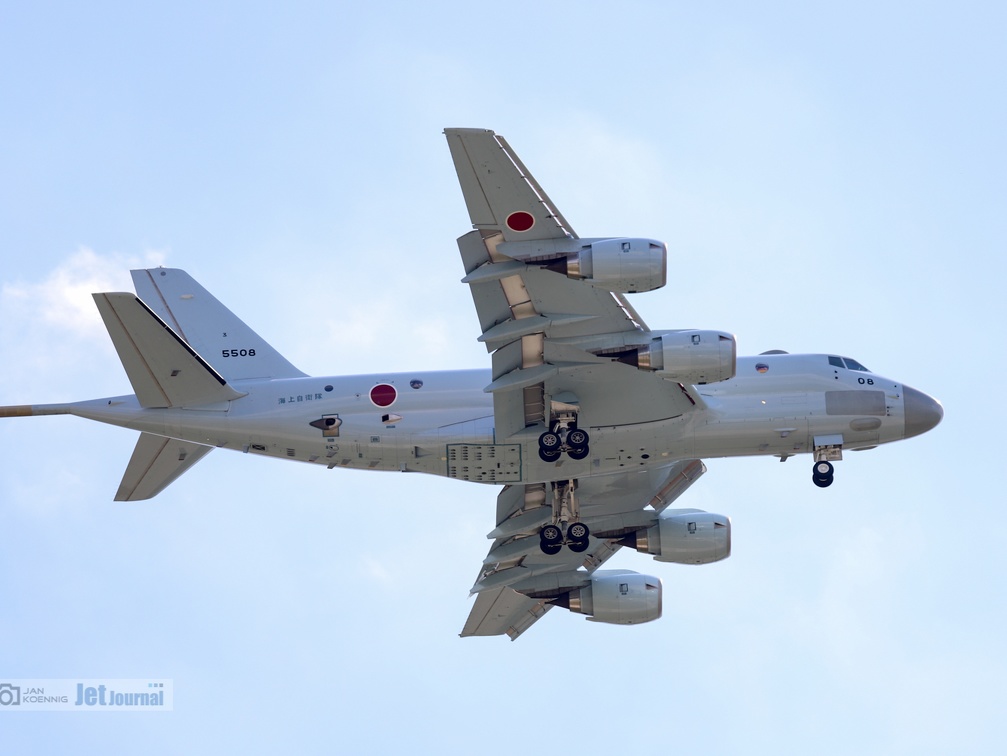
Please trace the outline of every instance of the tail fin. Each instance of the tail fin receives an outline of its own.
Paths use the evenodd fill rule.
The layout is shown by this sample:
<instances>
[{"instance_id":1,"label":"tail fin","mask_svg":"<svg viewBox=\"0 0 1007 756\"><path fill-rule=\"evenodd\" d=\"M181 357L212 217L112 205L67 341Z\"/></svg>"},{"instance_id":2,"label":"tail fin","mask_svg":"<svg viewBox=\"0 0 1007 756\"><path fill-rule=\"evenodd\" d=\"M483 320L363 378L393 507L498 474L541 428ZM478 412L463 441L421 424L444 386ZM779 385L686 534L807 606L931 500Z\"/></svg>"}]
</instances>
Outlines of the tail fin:
<instances>
[{"instance_id":1,"label":"tail fin","mask_svg":"<svg viewBox=\"0 0 1007 756\"><path fill-rule=\"evenodd\" d=\"M137 295L197 352L212 363L218 372L229 381L254 378L305 377L304 373L294 366L183 270L164 268L131 271Z\"/></svg>"}]
</instances>

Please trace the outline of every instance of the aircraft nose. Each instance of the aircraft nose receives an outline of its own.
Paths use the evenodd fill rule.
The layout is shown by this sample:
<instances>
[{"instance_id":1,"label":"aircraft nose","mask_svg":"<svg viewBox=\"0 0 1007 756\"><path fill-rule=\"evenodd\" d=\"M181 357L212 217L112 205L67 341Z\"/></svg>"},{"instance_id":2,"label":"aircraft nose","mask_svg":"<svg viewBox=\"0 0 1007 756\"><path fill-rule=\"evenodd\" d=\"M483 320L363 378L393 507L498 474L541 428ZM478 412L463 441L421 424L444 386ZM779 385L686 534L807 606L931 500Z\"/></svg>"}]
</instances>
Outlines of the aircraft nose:
<instances>
[{"instance_id":1,"label":"aircraft nose","mask_svg":"<svg viewBox=\"0 0 1007 756\"><path fill-rule=\"evenodd\" d=\"M924 393L905 385L903 393L904 398L905 438L916 436L929 431L941 422L944 414L943 408L940 402Z\"/></svg>"}]
</instances>

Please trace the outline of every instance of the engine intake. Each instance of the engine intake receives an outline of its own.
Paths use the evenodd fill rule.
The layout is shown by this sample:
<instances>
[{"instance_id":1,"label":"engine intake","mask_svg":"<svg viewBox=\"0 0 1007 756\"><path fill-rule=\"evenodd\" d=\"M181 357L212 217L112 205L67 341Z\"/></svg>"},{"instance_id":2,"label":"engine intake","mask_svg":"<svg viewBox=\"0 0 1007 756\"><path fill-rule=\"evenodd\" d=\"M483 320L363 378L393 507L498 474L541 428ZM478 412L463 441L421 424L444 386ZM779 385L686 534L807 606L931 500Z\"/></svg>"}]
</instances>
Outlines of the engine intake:
<instances>
[{"instance_id":1,"label":"engine intake","mask_svg":"<svg viewBox=\"0 0 1007 756\"><path fill-rule=\"evenodd\" d=\"M589 621L627 625L647 622L660 618L662 611L662 585L658 578L625 570L604 570L593 573L590 585L574 590L554 602L569 609L573 612L588 615Z\"/></svg>"},{"instance_id":2,"label":"engine intake","mask_svg":"<svg viewBox=\"0 0 1007 756\"><path fill-rule=\"evenodd\" d=\"M621 543L644 553L652 554L657 561L685 564L706 564L727 558L731 552L731 523L728 517L699 510L665 510L655 526L628 535Z\"/></svg>"},{"instance_id":3,"label":"engine intake","mask_svg":"<svg viewBox=\"0 0 1007 756\"><path fill-rule=\"evenodd\" d=\"M663 377L685 384L705 384L727 380L735 376L737 368L737 343L734 335L717 331L686 330L667 333L640 349L637 356L638 367L655 371Z\"/></svg>"}]
</instances>

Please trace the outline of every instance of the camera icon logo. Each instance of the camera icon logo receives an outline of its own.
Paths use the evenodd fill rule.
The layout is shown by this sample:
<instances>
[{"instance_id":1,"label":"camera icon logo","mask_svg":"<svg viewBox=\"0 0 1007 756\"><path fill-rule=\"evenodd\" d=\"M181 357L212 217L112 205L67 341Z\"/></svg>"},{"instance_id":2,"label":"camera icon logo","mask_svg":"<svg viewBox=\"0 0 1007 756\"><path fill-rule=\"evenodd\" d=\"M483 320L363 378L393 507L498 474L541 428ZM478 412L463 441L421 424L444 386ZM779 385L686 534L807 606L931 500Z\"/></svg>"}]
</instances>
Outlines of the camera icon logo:
<instances>
[{"instance_id":1,"label":"camera icon logo","mask_svg":"<svg viewBox=\"0 0 1007 756\"><path fill-rule=\"evenodd\" d=\"M21 692L19 686L14 686L9 683L0 683L0 706L21 705Z\"/></svg>"}]
</instances>

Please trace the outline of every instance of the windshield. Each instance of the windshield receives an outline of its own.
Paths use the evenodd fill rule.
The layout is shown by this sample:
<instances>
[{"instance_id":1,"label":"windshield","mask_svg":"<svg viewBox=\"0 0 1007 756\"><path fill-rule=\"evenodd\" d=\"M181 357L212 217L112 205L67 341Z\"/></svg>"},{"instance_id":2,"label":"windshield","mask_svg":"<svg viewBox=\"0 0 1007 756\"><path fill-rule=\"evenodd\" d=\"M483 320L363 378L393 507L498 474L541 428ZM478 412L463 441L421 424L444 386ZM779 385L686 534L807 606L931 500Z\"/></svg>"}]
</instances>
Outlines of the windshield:
<instances>
[{"instance_id":1,"label":"windshield","mask_svg":"<svg viewBox=\"0 0 1007 756\"><path fill-rule=\"evenodd\" d=\"M857 361L850 358L844 358L836 356L829 356L829 364L838 367L844 367L851 370L866 372L870 372L870 370Z\"/></svg>"}]
</instances>

